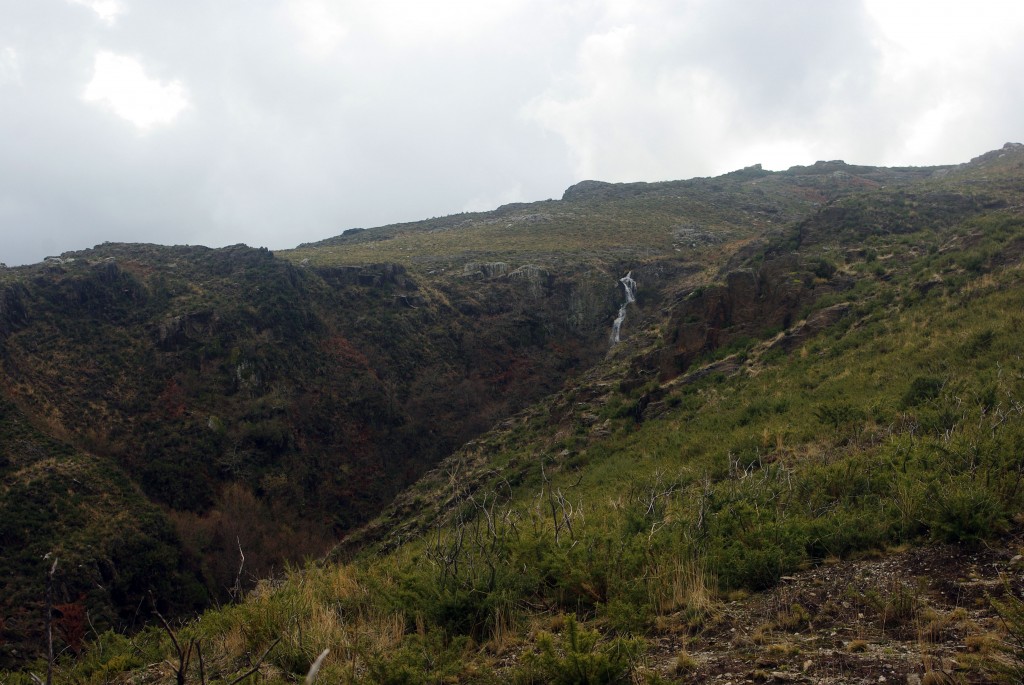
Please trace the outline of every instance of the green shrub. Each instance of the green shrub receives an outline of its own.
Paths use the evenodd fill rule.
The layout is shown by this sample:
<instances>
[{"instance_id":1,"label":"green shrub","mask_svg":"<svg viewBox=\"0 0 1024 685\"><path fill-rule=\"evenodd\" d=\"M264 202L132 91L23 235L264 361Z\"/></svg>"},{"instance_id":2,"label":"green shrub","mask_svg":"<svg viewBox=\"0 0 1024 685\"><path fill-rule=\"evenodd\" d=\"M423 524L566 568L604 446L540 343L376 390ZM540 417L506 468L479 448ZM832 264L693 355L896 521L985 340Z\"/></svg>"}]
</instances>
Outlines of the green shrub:
<instances>
[{"instance_id":1,"label":"green shrub","mask_svg":"<svg viewBox=\"0 0 1024 685\"><path fill-rule=\"evenodd\" d=\"M927 401L934 399L939 396L944 384L942 379L931 377L917 377L912 382L910 386L901 399L901 408L905 409L919 405Z\"/></svg>"},{"instance_id":2,"label":"green shrub","mask_svg":"<svg viewBox=\"0 0 1024 685\"><path fill-rule=\"evenodd\" d=\"M982 540L991 538L1005 531L1008 523L1008 517L1004 507L993 492L981 485L969 481L965 477L950 482L944 487L933 492L932 504L933 510L929 521L933 536L942 541L976 543Z\"/></svg>"},{"instance_id":3,"label":"green shrub","mask_svg":"<svg viewBox=\"0 0 1024 685\"><path fill-rule=\"evenodd\" d=\"M818 259L813 265L812 271L816 277L827 280L833 276L837 269L833 263L825 259Z\"/></svg>"},{"instance_id":4,"label":"green shrub","mask_svg":"<svg viewBox=\"0 0 1024 685\"><path fill-rule=\"evenodd\" d=\"M814 416L822 423L831 426L836 429L855 422L863 420L864 414L861 409L847 402L837 401L839 402L823 403L814 409Z\"/></svg>"},{"instance_id":5,"label":"green shrub","mask_svg":"<svg viewBox=\"0 0 1024 685\"><path fill-rule=\"evenodd\" d=\"M408 636L399 648L385 653L374 653L367 657L366 681L379 685L424 685L451 682L494 682L487 672L480 673L474 666L473 672L467 672L472 648L472 641L464 637L448 640L440 631L430 631L423 635L415 634Z\"/></svg>"},{"instance_id":6,"label":"green shrub","mask_svg":"<svg viewBox=\"0 0 1024 685\"><path fill-rule=\"evenodd\" d=\"M472 636L478 639L485 638L493 624L495 608L494 595L477 588L450 588L442 593L426 606L429 611L430 618L450 635Z\"/></svg>"},{"instance_id":7,"label":"green shrub","mask_svg":"<svg viewBox=\"0 0 1024 685\"><path fill-rule=\"evenodd\" d=\"M602 617L616 634L631 634L641 632L650 624L654 611L649 602L635 597L617 597L610 600L601 610Z\"/></svg>"},{"instance_id":8,"label":"green shrub","mask_svg":"<svg viewBox=\"0 0 1024 685\"><path fill-rule=\"evenodd\" d=\"M567 616L564 633L556 640L555 636L545 632L538 639L538 653L527 656L525 677L520 678L520 682L541 683L548 685L607 685L631 683L644 642L637 639L618 638L606 643L600 643L600 633L581 627L574 616Z\"/></svg>"}]
</instances>

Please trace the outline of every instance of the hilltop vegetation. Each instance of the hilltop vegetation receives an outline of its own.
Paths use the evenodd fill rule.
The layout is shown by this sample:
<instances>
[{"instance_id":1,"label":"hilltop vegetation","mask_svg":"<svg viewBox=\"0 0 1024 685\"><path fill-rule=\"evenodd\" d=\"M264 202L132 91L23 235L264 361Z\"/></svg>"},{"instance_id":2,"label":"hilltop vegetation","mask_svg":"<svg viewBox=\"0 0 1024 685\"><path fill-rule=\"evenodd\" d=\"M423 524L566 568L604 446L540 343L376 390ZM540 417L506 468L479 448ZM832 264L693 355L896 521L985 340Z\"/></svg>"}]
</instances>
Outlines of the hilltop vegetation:
<instances>
[{"instance_id":1,"label":"hilltop vegetation","mask_svg":"<svg viewBox=\"0 0 1024 685\"><path fill-rule=\"evenodd\" d=\"M92 542L112 529L111 514L91 500L50 498L43 519L21 503L2 531L6 616L32 616L38 632L45 549L81 564L63 571L60 602L107 608L81 654L65 635L60 674L70 682L172 682L177 668L192 682L231 682L252 668L267 682L299 682L323 649L322 682L486 682L563 683L726 679L823 681L940 672L967 682L987 682L1021 667L1021 652L1004 651L1006 629L1022 631L1020 545L1024 480L1024 149L1011 145L954 168L879 169L828 162L772 174L755 167L712 179L649 184L578 183L560 200L357 232L276 255L241 247L222 250L109 245L64 257L64 263L3 272L0 320L5 402L0 427L32 450L8 449L1 463L5 503L26 502L29 494L102 491L122 515L116 530L141 542L135 562L163 585L117 577L126 590L76 599L121 548ZM186 667L166 630L152 626L130 640L105 629L132 627L124 611L187 612L238 581L239 547L263 565L245 569L263 579L244 600L188 621L173 631L178 647L198 646L203 656ZM940 544L946 550L883 580L813 570L912 546ZM756 593L802 577L844 579L844 587L794 589L774 611L756 610ZM609 349L608 332L623 295L617 279L629 270L640 285L619 344ZM962 611L943 598L963 570L987 582ZM23 666L31 631L4 628L7 665ZM321 552L346 535L326 560L271 574L283 561ZM870 640L820 631L859 621ZM30 526L47 532L25 547Z\"/></svg>"}]
</instances>

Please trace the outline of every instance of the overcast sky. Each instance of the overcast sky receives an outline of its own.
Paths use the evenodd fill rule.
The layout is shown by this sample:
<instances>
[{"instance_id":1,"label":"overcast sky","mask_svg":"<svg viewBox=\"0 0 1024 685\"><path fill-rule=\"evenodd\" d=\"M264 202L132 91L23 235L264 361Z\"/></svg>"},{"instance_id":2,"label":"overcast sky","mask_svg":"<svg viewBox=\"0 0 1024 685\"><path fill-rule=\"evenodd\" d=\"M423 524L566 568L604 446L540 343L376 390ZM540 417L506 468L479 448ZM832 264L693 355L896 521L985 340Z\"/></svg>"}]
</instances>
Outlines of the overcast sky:
<instances>
[{"instance_id":1,"label":"overcast sky","mask_svg":"<svg viewBox=\"0 0 1024 685\"><path fill-rule=\"evenodd\" d=\"M759 162L771 170L838 157L852 163L895 165L956 163L1024 137L1024 2L922 0L223 0L0 0L0 260L12 266L108 241L222 245L241 242L278 249L335 235L345 230L552 198L578 180L651 181L714 175Z\"/></svg>"}]
</instances>

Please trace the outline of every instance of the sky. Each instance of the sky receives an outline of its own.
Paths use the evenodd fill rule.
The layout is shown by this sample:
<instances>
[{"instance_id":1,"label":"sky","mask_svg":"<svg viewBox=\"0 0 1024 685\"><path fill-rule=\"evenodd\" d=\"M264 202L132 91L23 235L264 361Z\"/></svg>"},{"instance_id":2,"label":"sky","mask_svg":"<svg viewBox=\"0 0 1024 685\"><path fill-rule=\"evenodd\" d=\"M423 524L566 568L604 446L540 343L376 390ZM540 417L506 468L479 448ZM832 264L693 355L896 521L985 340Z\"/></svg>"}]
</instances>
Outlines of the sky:
<instances>
[{"instance_id":1,"label":"sky","mask_svg":"<svg viewBox=\"0 0 1024 685\"><path fill-rule=\"evenodd\" d=\"M716 175L757 163L774 170L827 158L874 165L955 164L1024 137L1024 7L1020 0L529 0L174 0L0 0L0 261L12 267L108 241L219 246L238 243L284 249L345 231L557 197L578 180L653 181Z\"/></svg>"}]
</instances>

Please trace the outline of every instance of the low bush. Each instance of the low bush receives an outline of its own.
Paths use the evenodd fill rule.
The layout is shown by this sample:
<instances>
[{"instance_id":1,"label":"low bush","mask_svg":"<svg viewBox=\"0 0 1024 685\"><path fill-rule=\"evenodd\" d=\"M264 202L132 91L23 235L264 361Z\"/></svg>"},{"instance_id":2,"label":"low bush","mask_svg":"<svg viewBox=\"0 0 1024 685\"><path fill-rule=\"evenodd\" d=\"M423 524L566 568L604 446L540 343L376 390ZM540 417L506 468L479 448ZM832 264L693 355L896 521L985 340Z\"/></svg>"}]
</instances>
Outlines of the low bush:
<instances>
[{"instance_id":1,"label":"low bush","mask_svg":"<svg viewBox=\"0 0 1024 685\"><path fill-rule=\"evenodd\" d=\"M520 684L567 685L614 685L631 683L644 643L636 639L617 638L603 643L599 632L581 627L574 616L568 616L565 620L565 629L559 637L546 632L537 639L538 651L528 656L525 666L516 679Z\"/></svg>"}]
</instances>

